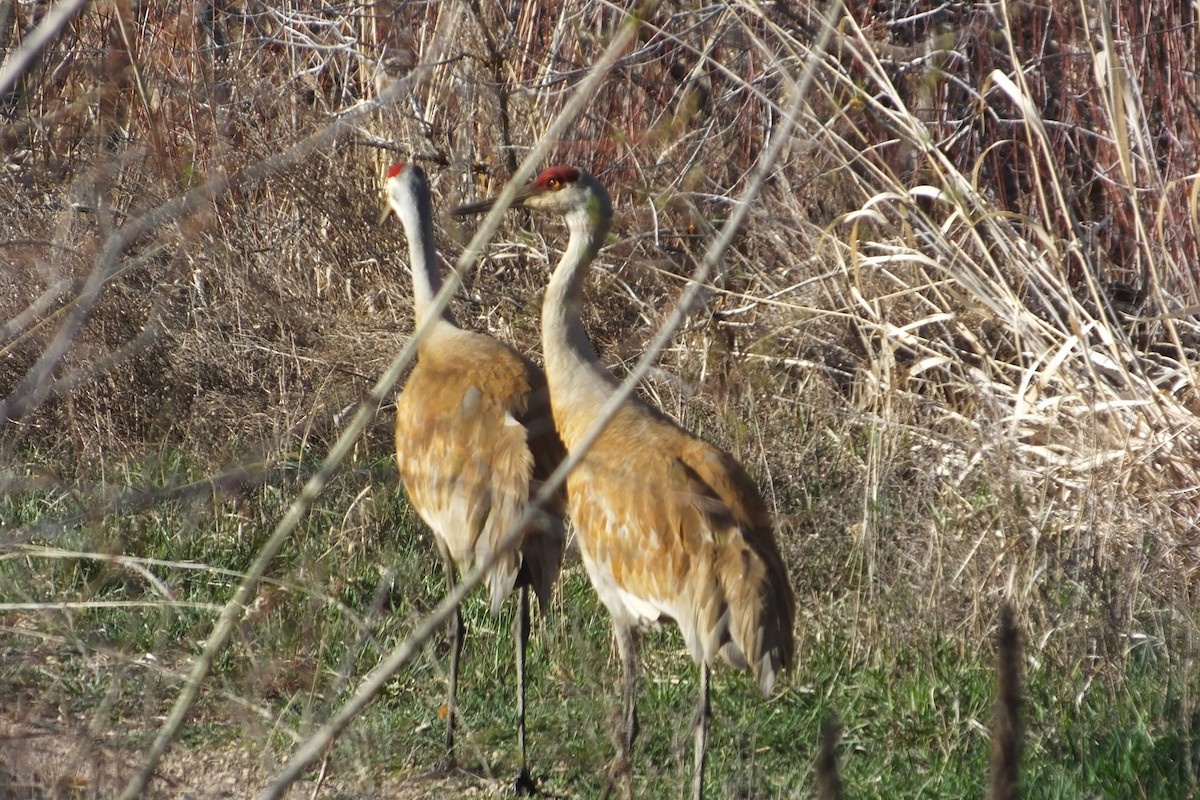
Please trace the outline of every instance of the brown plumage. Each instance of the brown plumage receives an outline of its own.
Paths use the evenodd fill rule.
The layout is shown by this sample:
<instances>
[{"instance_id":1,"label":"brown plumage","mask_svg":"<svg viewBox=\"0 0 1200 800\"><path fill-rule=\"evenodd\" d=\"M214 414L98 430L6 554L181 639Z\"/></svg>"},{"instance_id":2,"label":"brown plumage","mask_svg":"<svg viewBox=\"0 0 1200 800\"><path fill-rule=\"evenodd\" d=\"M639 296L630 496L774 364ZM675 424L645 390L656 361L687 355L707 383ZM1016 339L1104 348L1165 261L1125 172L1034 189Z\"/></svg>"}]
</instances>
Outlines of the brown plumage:
<instances>
[{"instance_id":1,"label":"brown plumage","mask_svg":"<svg viewBox=\"0 0 1200 800\"><path fill-rule=\"evenodd\" d=\"M395 433L398 470L414 508L430 528L445 567L448 585L453 589L457 571L466 572L496 550L502 538L523 513L538 486L553 470L564 453L551 421L545 378L540 370L512 348L489 337L457 328L447 313L435 318L419 346L417 362L397 400ZM526 761L524 700L526 643L528 635L528 589L532 590L544 610L561 567L563 553L562 496L524 531L519 547L503 557L485 578L492 611L496 613L514 588L521 589L516 631L520 767L518 790L532 789ZM394 165L388 173L387 196L404 226L409 244L414 285L414 305L418 326L430 316L430 307L441 283L434 250L430 194L423 172L414 165ZM447 708L446 750L448 763L453 763L458 663L465 630L460 609L455 612Z\"/></svg>"},{"instance_id":2,"label":"brown plumage","mask_svg":"<svg viewBox=\"0 0 1200 800\"><path fill-rule=\"evenodd\" d=\"M624 405L568 480L570 510L589 572L607 608L631 626L668 619L677 624L695 660L711 663L719 656L738 669L751 669L765 694L770 694L777 674L790 660L792 652L792 597L783 563L774 544L772 522L749 476L731 456L687 433L639 401ZM564 430L564 441L573 442L585 432Z\"/></svg>"},{"instance_id":3,"label":"brown plumage","mask_svg":"<svg viewBox=\"0 0 1200 800\"><path fill-rule=\"evenodd\" d=\"M537 367L490 337L455 329L436 330L419 349L419 360L396 403L396 439L398 467L413 506L432 529L439 552L464 572L496 550L501 538L524 511L533 489L553 469L557 439L549 420L544 379ZM503 557L485 579L492 610L495 614L516 585L531 587L540 603L545 606L562 560L561 520L548 530L536 526L525 533L520 548Z\"/></svg>"},{"instance_id":4,"label":"brown plumage","mask_svg":"<svg viewBox=\"0 0 1200 800\"><path fill-rule=\"evenodd\" d=\"M631 398L624 404L567 480L569 505L585 567L595 589L611 615L622 667L623 712L612 776L622 778L624 795L632 795L630 754L637 731L636 710L638 627L661 621L675 621L695 659L700 663L700 701L696 712L693 796L702 796L709 709L708 690L709 666L718 656L734 666L751 670L765 695L771 692L777 676L793 660L794 597L774 537L772 520L751 478L731 456L689 433L645 403ZM543 301L543 347L555 424L569 453L575 451L618 384L599 362L584 329L579 312L582 285L611 223L612 207L606 189L588 173L572 167L549 168L520 193L514 205L562 214L571 237ZM456 215L490 209L493 200L457 208Z\"/></svg>"}]
</instances>

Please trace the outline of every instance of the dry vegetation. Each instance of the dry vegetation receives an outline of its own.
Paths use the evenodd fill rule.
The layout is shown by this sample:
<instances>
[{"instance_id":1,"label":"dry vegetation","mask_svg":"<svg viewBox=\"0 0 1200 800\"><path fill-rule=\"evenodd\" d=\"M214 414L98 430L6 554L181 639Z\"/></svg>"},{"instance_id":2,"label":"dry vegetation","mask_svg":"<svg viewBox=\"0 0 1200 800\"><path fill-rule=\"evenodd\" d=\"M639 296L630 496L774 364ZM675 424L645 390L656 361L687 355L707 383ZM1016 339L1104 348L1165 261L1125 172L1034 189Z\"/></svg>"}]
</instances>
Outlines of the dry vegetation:
<instances>
[{"instance_id":1,"label":"dry vegetation","mask_svg":"<svg viewBox=\"0 0 1200 800\"><path fill-rule=\"evenodd\" d=\"M728 447L748 464L773 503L801 607L800 652L835 640L869 663L939 632L965 654L985 653L1002 598L1019 608L1031 660L1115 682L1138 647L1169 651L1173 664L1193 663L1200 510L1197 354L1200 343L1200 202L1196 8L1182 3L925 2L850 2L789 140L727 258L643 391L687 426ZM597 2L143 3L117 0L86 6L0 95L0 495L52 497L41 513L5 520L0 555L37 566L68 531L94 536L86 550L121 555L120 517L195 498L234 508L265 491L290 499L412 330L400 226L379 223L381 173L392 160L419 160L431 177L439 209L500 189L610 40L626 12ZM544 163L580 162L611 186L619 218L589 290L588 324L603 358L619 373L653 336L776 131L819 33L821 8L808 3L651 4L637 39ZM537 353L538 296L562 234L509 226L453 303L458 320ZM24 609L0 612L10 650L63 634L59 616ZM28 41L50 4L0 1L0 45L12 53ZM354 454L360 465L388 458L388 406L383 406ZM442 215L438 236L452 261L467 233ZM0 601L54 601L5 584L19 574L0 571ZM358 513L359 485L334 503L333 519ZM390 490L395 475L385 469L353 473ZM313 594L335 592L313 577Z\"/></svg>"}]
</instances>

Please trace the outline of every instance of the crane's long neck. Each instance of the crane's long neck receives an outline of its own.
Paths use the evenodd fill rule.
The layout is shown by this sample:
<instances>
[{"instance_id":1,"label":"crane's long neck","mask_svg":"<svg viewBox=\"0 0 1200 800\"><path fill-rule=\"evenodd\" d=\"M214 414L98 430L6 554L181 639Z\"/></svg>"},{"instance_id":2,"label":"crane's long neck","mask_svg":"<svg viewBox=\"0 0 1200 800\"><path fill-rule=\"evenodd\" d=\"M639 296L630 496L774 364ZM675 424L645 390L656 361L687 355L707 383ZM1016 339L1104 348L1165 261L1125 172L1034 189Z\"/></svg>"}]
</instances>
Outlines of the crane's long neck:
<instances>
[{"instance_id":1,"label":"crane's long neck","mask_svg":"<svg viewBox=\"0 0 1200 800\"><path fill-rule=\"evenodd\" d=\"M408 240L413 283L415 322L419 325L429 316L434 299L442 286L442 279L437 261L431 208L427 198L418 199L418 209L406 209L400 215ZM439 319L452 326L454 321L448 310L442 310Z\"/></svg>"},{"instance_id":2,"label":"crane's long neck","mask_svg":"<svg viewBox=\"0 0 1200 800\"><path fill-rule=\"evenodd\" d=\"M585 426L594 412L615 390L617 381L600 362L584 328L580 312L582 289L594 258L601 246L609 226L608 217L591 215L582 211L567 218L570 236L566 250L550 281L543 302L543 345L547 378L556 420L568 449L572 448L572 439L584 432L578 426Z\"/></svg>"}]
</instances>

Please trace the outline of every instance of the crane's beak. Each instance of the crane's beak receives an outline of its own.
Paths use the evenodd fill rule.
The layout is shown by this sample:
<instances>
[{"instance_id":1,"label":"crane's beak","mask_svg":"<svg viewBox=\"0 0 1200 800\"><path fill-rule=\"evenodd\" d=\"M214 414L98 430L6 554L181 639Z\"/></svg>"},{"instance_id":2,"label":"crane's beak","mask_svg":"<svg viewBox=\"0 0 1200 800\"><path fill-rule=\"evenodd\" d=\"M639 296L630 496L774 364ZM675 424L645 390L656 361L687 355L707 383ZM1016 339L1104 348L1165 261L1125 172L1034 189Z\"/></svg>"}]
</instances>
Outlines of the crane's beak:
<instances>
[{"instance_id":1,"label":"crane's beak","mask_svg":"<svg viewBox=\"0 0 1200 800\"><path fill-rule=\"evenodd\" d=\"M496 197L484 200L461 205L451 211L451 216L466 216L486 213L495 205Z\"/></svg>"},{"instance_id":2,"label":"crane's beak","mask_svg":"<svg viewBox=\"0 0 1200 800\"><path fill-rule=\"evenodd\" d=\"M376 225L377 227L381 225L385 222L392 212L390 204L385 197Z\"/></svg>"},{"instance_id":3,"label":"crane's beak","mask_svg":"<svg viewBox=\"0 0 1200 800\"><path fill-rule=\"evenodd\" d=\"M462 216L482 214L491 210L496 203L497 198L491 198L462 205L456 208L451 212L451 216ZM532 186L525 186L517 193L509 207L511 209L523 207L526 200L540 192Z\"/></svg>"}]
</instances>

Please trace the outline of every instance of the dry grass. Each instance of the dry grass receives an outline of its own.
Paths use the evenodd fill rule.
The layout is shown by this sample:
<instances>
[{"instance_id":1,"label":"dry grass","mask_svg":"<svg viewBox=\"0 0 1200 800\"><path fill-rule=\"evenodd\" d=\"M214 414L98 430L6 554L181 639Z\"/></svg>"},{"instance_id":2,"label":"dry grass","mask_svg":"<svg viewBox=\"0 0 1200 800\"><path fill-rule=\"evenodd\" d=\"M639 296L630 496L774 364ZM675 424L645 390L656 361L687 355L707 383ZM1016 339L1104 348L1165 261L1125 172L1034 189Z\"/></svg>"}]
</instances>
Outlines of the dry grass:
<instances>
[{"instance_id":1,"label":"dry grass","mask_svg":"<svg viewBox=\"0 0 1200 800\"><path fill-rule=\"evenodd\" d=\"M856 3L820 66L802 117L733 248L643 391L687 426L726 446L749 465L774 505L802 607L801 648L843 636L866 661L941 629L978 657L1004 598L1021 610L1030 658L1116 680L1134 649L1194 637L1200 508L1196 375L1200 301L1195 58L1198 36L1192 7L1115 4ZM326 452L354 408L411 332L409 289L399 225L378 224L381 171L393 160L420 160L431 174L439 209L500 188L607 43L624 12L589 0L515 4L468 2L329 6L248 2L105 4L84 9L0 101L0 263L0 387L4 493L60 492L79 505L16 530L7 552L82 517L99 524L176 497L135 476L145 464L184 458L223 499L251 493ZM775 131L818 32L820 10L808 3L653 6L636 41L547 162L581 162L612 186L619 219L590 286L586 321L604 360L620 373L653 336ZM563 237L559 230L506 228L453 304L459 321L538 353L538 296ZM269 161L375 98L398 77L410 79L398 96L300 159ZM0 41L18 48L38 22L42 6L0 4ZM386 457L390 446L386 406L358 447L362 462ZM172 215L148 216L216 178L230 181ZM467 233L441 218L442 252L455 255Z\"/></svg>"}]
</instances>

